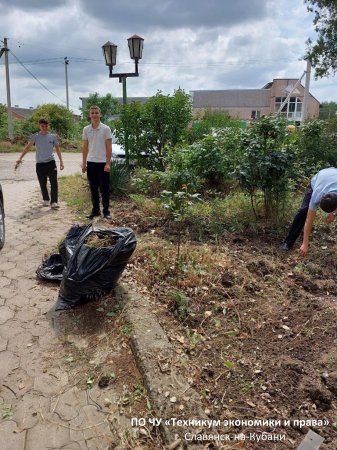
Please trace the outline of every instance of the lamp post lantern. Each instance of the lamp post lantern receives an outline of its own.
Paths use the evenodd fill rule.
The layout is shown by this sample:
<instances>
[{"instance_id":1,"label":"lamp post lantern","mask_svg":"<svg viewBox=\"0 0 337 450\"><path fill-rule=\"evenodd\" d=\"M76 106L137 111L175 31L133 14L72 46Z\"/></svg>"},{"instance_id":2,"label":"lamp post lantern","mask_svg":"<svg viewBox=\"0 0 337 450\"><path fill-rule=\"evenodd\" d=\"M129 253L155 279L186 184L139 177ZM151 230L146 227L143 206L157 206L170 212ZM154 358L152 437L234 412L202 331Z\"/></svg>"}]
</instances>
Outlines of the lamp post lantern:
<instances>
[{"instance_id":1,"label":"lamp post lantern","mask_svg":"<svg viewBox=\"0 0 337 450\"><path fill-rule=\"evenodd\" d=\"M109 78L119 78L119 82L123 82L123 104L126 104L126 87L124 87L124 83L126 86L126 78L131 77L139 77L138 66L138 62L142 57L143 45L144 39L137 35L134 35L128 38L128 43L130 55L130 58L135 61L135 71L131 73L113 73L113 68L116 64L117 50L117 45L116 45L109 41L102 46L103 54L105 59L105 63L109 68Z\"/></svg>"},{"instance_id":2,"label":"lamp post lantern","mask_svg":"<svg viewBox=\"0 0 337 450\"><path fill-rule=\"evenodd\" d=\"M135 71L130 73L113 73L113 68L116 64L117 50L117 45L116 45L109 41L105 43L102 47L103 53L105 59L105 63L109 68L109 78L119 78L119 82L123 84L123 104L126 105L127 101L126 78L131 77L139 77L138 67L138 63L142 56L144 39L137 35L132 35L128 40L128 45L130 54L130 58L134 60L135 64ZM129 167L129 158L127 142L125 142L125 151L126 163Z\"/></svg>"}]
</instances>

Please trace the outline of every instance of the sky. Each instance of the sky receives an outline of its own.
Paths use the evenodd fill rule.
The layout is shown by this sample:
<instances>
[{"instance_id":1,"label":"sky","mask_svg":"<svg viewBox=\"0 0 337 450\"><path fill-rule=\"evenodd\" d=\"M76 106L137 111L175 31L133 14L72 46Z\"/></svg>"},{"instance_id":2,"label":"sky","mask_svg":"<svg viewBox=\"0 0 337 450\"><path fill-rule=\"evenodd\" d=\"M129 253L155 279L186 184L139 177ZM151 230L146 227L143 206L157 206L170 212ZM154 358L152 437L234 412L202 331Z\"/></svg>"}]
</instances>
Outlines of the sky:
<instances>
[{"instance_id":1,"label":"sky","mask_svg":"<svg viewBox=\"0 0 337 450\"><path fill-rule=\"evenodd\" d=\"M308 37L315 39L312 13L308 12L304 0L103 0L51 0L47 2L38 0L0 0L0 47L4 38L8 38L11 105L25 108L34 107L46 103L56 103L66 106L66 69L68 77L69 107L74 113L80 114L81 98L97 92L101 97L109 93L114 97L122 97L122 87L117 78L109 78L101 47L109 40L118 46L117 63L113 71L119 73L134 71L134 63L130 58L127 43L129 37L136 34L144 39L143 57L139 64L139 77L127 78L127 96L153 96L159 91L166 95L173 94L175 89L182 88L186 93L195 90L248 89L261 88L275 78L300 78L306 69L306 63L303 59ZM336 77L315 80L312 70L309 91L320 101L337 101ZM0 60L0 103L7 104L4 56ZM65 58L69 61L66 68Z\"/></svg>"}]
</instances>

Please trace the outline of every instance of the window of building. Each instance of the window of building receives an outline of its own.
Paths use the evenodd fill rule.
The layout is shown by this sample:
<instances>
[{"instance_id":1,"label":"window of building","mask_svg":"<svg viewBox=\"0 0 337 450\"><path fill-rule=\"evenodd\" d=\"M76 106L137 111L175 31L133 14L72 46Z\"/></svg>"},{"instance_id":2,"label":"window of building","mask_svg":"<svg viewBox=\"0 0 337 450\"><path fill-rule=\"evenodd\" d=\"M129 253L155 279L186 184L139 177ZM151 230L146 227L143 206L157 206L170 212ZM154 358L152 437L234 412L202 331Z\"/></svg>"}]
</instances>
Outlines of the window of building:
<instances>
[{"instance_id":1,"label":"window of building","mask_svg":"<svg viewBox=\"0 0 337 450\"><path fill-rule=\"evenodd\" d=\"M297 97L290 97L287 102L282 108L281 114L285 115L288 119L293 120L299 120L301 119L302 111L302 101ZM286 99L286 97L276 97L275 100L275 111L277 112L279 109L281 105Z\"/></svg>"},{"instance_id":2,"label":"window of building","mask_svg":"<svg viewBox=\"0 0 337 450\"><path fill-rule=\"evenodd\" d=\"M251 119L259 119L261 114L262 113L258 110L252 110L251 115Z\"/></svg>"}]
</instances>

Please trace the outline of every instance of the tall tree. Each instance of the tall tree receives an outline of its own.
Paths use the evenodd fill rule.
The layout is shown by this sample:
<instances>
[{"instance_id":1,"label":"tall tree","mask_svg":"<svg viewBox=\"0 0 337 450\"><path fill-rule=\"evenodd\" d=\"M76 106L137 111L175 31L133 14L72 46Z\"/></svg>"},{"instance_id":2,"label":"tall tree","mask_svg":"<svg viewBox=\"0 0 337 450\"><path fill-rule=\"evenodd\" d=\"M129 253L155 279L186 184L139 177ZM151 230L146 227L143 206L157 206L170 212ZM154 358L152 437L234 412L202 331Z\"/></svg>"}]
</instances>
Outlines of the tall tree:
<instances>
[{"instance_id":1,"label":"tall tree","mask_svg":"<svg viewBox=\"0 0 337 450\"><path fill-rule=\"evenodd\" d=\"M44 104L37 107L37 108L29 119L25 120L23 127L23 131L27 133L38 131L38 119L43 118L49 120L50 127L51 131L58 134L59 136L64 138L69 137L72 135L74 128L74 121L72 113L65 106L56 104Z\"/></svg>"},{"instance_id":2,"label":"tall tree","mask_svg":"<svg viewBox=\"0 0 337 450\"><path fill-rule=\"evenodd\" d=\"M307 43L308 45L306 57L310 60L315 70L315 77L320 78L325 76L334 75L337 71L337 0L304 0L309 5L307 9L315 14L313 22L315 27L315 31L319 34L316 43L309 39Z\"/></svg>"},{"instance_id":3,"label":"tall tree","mask_svg":"<svg viewBox=\"0 0 337 450\"><path fill-rule=\"evenodd\" d=\"M102 122L106 122L111 120L113 116L119 113L120 105L117 99L113 98L111 94L108 94L104 96L100 96L97 92L93 94L90 94L86 101L84 107L80 109L82 110L83 118L86 121L90 121L89 117L89 113L90 107L94 105L99 107L101 111L101 118Z\"/></svg>"}]
</instances>

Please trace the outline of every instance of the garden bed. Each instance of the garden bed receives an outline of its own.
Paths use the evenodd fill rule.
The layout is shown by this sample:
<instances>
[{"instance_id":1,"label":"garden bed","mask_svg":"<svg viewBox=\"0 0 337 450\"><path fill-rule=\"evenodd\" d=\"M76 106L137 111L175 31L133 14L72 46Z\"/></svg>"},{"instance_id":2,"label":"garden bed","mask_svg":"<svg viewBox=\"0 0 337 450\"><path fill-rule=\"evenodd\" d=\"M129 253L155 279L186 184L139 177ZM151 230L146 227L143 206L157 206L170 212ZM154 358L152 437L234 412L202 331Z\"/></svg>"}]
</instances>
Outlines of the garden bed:
<instances>
[{"instance_id":1,"label":"garden bed","mask_svg":"<svg viewBox=\"0 0 337 450\"><path fill-rule=\"evenodd\" d=\"M122 278L123 283L136 283L140 293L150 297L154 305L154 311L174 347L176 355L174 366L199 394L208 417L214 420L281 420L283 426L243 426L219 430L233 435L265 432L282 437L283 441L237 441L235 446L223 447L253 450L296 449L310 428L325 439L319 450L335 450L337 446L337 404L336 400L337 386L337 287L336 282L337 270L336 223L330 226L322 225L319 217L312 238L309 256L303 260L296 249L289 253L283 253L278 248L293 212L278 227L254 222L249 207L235 209L235 198L230 208L235 218L225 226L216 227L228 212L227 208L212 212L211 218L207 218L207 205L202 205L199 213L195 210L181 231L179 258L177 258L178 225L169 220L150 198L141 197L112 199L110 227L131 227L138 238L137 249ZM88 206L82 205L79 214L83 216ZM306 421L301 428L294 420ZM80 192L84 188L77 187L72 192ZM320 425L327 420L329 425Z\"/></svg>"},{"instance_id":2,"label":"garden bed","mask_svg":"<svg viewBox=\"0 0 337 450\"><path fill-rule=\"evenodd\" d=\"M265 432L284 437L285 441L245 441L244 449L296 449L310 427L326 440L321 449L337 449L336 421L337 365L337 288L336 281L337 267L336 228L323 226L314 234L308 259L301 258L296 250L290 253L283 253L277 248L282 237L270 228L227 233L206 242L198 242L196 228L192 226L185 231L178 261L177 257L175 225L147 214L129 200L114 203L113 226L130 226L138 235L140 243L129 269L129 278L137 281L139 287L151 297L156 305L156 314L175 348L176 356L175 365L202 398L204 409L211 419L224 421L232 419L271 420L292 421L290 425L273 427L245 426L230 429L230 434ZM299 427L295 420L305 420L305 426ZM319 425L327 420L330 425Z\"/></svg>"}]
</instances>

